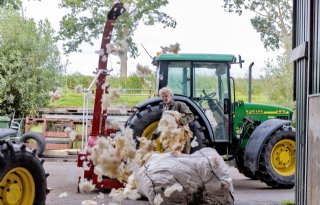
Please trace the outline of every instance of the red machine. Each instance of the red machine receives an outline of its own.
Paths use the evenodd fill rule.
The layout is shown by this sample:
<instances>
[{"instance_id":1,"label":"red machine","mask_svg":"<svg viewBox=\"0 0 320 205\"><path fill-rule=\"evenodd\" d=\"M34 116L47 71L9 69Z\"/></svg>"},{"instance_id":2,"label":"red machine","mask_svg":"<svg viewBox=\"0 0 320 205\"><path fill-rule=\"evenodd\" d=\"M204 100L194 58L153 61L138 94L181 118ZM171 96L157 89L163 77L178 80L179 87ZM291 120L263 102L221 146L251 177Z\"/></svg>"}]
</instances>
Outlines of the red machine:
<instances>
[{"instance_id":1,"label":"red machine","mask_svg":"<svg viewBox=\"0 0 320 205\"><path fill-rule=\"evenodd\" d=\"M115 130L108 129L107 130L105 126L107 117L107 110L102 110L101 102L103 93L104 91L102 86L104 85L106 77L109 74L107 68L107 58L108 60L107 46L110 42L112 35L113 28L116 20L125 10L122 3L115 3L111 9L108 14L103 34L102 39L99 57L99 62L98 67L99 71L96 77L96 85L95 100L93 116L92 123L92 128L91 133L88 140L87 147L93 147L98 136L108 137ZM94 175L94 168L93 163L89 161L87 156L91 153L87 153L87 149L83 149L81 153L78 154L78 167L83 167L83 163L87 163L90 167L90 169L84 172L84 178L91 181L95 184L98 189L106 189L119 188L123 186L119 181L105 177L103 179L101 182L98 182L96 173ZM108 92L106 87L105 92Z\"/></svg>"}]
</instances>

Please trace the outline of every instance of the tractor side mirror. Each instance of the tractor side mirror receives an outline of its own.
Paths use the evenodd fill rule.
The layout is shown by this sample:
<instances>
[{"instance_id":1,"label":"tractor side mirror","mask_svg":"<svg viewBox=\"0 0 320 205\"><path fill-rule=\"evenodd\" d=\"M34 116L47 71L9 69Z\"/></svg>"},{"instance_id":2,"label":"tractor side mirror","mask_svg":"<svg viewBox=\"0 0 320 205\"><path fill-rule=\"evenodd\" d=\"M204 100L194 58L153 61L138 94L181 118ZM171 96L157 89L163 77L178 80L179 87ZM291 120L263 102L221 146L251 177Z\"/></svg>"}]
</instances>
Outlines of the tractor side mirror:
<instances>
[{"instance_id":1,"label":"tractor side mirror","mask_svg":"<svg viewBox=\"0 0 320 205\"><path fill-rule=\"evenodd\" d=\"M230 103L230 99L226 98L224 100L224 114L226 114L230 113L230 105L229 107Z\"/></svg>"}]
</instances>

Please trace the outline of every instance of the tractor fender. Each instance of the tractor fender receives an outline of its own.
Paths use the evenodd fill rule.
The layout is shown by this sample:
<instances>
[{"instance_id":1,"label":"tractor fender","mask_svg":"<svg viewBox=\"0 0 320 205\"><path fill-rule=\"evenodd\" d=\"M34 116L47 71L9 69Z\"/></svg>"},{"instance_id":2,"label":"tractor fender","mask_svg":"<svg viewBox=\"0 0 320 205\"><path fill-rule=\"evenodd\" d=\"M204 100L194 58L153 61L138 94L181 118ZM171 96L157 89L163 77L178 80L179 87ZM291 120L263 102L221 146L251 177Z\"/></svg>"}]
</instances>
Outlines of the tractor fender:
<instances>
[{"instance_id":1,"label":"tractor fender","mask_svg":"<svg viewBox=\"0 0 320 205\"><path fill-rule=\"evenodd\" d=\"M174 97L175 102L176 101L180 101L186 103L192 112L199 122L203 129L206 137L206 139L210 140L211 143L214 143L214 136L212 128L208 119L203 111L201 107L192 100L184 96L176 95ZM134 116L143 108L148 106L162 103L162 99L159 97L154 97L156 98L149 99L145 101L138 104L139 105L134 106L134 109L137 110L134 114L132 114L126 123L126 127L127 126L129 121L133 120Z\"/></svg>"},{"instance_id":2,"label":"tractor fender","mask_svg":"<svg viewBox=\"0 0 320 205\"><path fill-rule=\"evenodd\" d=\"M286 124L290 124L291 122L292 121L277 119L272 119L263 122L254 130L249 139L247 143L245 148L244 159L244 165L252 171L254 172L259 170L259 163L260 155L264 145L269 137L277 130L281 127Z\"/></svg>"}]
</instances>

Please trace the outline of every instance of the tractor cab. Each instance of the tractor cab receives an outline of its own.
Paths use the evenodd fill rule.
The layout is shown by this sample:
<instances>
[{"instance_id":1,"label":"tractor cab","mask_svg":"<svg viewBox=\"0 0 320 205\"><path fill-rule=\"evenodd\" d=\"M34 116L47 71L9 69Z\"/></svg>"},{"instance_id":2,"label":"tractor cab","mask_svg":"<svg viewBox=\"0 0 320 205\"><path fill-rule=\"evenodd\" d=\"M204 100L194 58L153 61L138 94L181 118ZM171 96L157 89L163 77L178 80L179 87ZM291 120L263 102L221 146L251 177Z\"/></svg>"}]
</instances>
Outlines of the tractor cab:
<instances>
[{"instance_id":1,"label":"tractor cab","mask_svg":"<svg viewBox=\"0 0 320 205\"><path fill-rule=\"evenodd\" d=\"M231 138L229 137L230 129L232 126L231 106L230 77L229 69L231 64L236 62L236 57L233 55L209 54L161 54L155 58L158 66L157 73L157 90L167 86L171 88L176 96L184 96L190 99L194 102L201 108L211 125L215 143L216 142L231 142Z\"/></svg>"}]
</instances>

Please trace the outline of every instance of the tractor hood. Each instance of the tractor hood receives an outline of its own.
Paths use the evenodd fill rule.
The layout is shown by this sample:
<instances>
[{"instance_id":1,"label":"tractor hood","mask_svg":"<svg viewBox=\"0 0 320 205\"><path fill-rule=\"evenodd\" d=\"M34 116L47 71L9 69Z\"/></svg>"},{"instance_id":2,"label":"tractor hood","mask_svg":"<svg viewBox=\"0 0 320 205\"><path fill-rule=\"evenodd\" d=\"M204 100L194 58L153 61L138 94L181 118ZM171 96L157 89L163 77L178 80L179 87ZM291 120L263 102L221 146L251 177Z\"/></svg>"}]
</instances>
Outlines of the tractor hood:
<instances>
[{"instance_id":1,"label":"tractor hood","mask_svg":"<svg viewBox=\"0 0 320 205\"><path fill-rule=\"evenodd\" d=\"M292 120L293 111L292 109L280 106L269 105L263 104L257 104L240 102L236 102L235 105L235 109L236 113L240 116L250 116L265 120L270 119L277 119Z\"/></svg>"}]
</instances>

